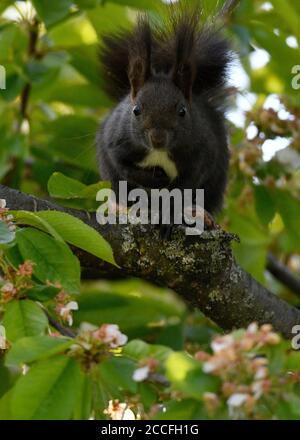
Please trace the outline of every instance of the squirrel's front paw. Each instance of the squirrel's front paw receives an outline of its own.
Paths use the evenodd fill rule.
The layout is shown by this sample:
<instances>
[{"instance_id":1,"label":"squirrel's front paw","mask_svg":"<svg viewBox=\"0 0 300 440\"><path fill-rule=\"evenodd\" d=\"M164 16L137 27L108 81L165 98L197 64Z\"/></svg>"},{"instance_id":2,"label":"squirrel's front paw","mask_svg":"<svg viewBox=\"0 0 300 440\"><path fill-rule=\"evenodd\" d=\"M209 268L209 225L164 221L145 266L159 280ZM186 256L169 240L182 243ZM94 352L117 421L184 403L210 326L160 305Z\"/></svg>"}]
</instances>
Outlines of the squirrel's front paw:
<instances>
[{"instance_id":1,"label":"squirrel's front paw","mask_svg":"<svg viewBox=\"0 0 300 440\"><path fill-rule=\"evenodd\" d=\"M219 229L219 225L215 222L215 220L211 214L208 211L204 210L204 230L212 230Z\"/></svg>"},{"instance_id":2,"label":"squirrel's front paw","mask_svg":"<svg viewBox=\"0 0 300 440\"><path fill-rule=\"evenodd\" d=\"M213 217L209 212L202 208L195 206L193 206L190 213L187 214L191 213L194 219L195 218L202 219L203 221L204 230L213 230L218 229L220 228L218 224L215 221Z\"/></svg>"}]
</instances>

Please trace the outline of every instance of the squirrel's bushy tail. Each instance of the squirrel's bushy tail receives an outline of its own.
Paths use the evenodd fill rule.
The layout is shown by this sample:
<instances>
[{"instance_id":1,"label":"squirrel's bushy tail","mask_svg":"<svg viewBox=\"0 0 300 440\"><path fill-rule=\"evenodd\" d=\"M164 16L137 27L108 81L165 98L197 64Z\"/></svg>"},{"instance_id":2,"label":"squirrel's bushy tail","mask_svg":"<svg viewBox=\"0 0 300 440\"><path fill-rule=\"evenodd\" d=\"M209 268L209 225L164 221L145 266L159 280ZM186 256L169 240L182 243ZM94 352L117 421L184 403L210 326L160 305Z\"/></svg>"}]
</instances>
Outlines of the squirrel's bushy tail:
<instances>
[{"instance_id":1,"label":"squirrel's bushy tail","mask_svg":"<svg viewBox=\"0 0 300 440\"><path fill-rule=\"evenodd\" d=\"M147 16L140 16L135 27L131 30L111 35L104 36L100 52L100 60L102 65L107 93L113 98L120 99L131 92L134 96L136 90L142 86L141 82L158 75L170 76L175 83L183 92L187 98L204 92L215 92L219 93L225 84L228 66L232 58L232 53L228 41L223 37L210 20L209 24L201 22L201 11L173 7L168 19L159 23L150 23Z\"/></svg>"}]
</instances>

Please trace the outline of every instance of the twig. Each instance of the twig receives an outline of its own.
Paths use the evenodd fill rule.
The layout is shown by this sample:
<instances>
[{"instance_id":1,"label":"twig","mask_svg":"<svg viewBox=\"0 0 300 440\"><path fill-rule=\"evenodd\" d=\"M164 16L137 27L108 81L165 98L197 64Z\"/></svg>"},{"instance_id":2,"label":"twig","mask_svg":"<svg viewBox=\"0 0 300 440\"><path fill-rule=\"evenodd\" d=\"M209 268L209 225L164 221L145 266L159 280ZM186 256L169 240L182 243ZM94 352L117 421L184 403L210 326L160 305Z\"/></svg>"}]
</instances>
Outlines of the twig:
<instances>
[{"instance_id":1,"label":"twig","mask_svg":"<svg viewBox=\"0 0 300 440\"><path fill-rule=\"evenodd\" d=\"M268 254L267 259L267 270L279 281L297 295L300 296L300 277L293 273L284 265L275 258L272 254Z\"/></svg>"},{"instance_id":2,"label":"twig","mask_svg":"<svg viewBox=\"0 0 300 440\"><path fill-rule=\"evenodd\" d=\"M47 310L43 307L43 309L48 319L50 325L55 328L58 332L64 336L70 337L71 338L75 338L76 336L75 332L67 328L62 325L51 316Z\"/></svg>"},{"instance_id":3,"label":"twig","mask_svg":"<svg viewBox=\"0 0 300 440\"><path fill-rule=\"evenodd\" d=\"M39 30L38 32L39 27L39 23L36 17L31 24L29 24L30 28L29 29L29 42L28 49L27 53L29 58L33 58L37 56L36 48L38 40ZM21 93L20 102L20 112L22 119L28 119L27 108L28 108L29 98L31 89L31 85L28 81L25 85Z\"/></svg>"}]
</instances>

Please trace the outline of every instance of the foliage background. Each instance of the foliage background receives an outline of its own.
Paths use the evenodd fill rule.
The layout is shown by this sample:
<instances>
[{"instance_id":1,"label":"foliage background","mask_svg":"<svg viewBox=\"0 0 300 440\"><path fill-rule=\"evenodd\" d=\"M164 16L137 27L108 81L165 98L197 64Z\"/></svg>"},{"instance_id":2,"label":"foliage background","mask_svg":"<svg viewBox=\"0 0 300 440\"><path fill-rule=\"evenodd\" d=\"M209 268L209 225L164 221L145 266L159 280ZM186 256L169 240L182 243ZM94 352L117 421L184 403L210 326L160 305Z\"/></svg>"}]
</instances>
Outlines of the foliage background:
<instances>
[{"instance_id":1,"label":"foliage background","mask_svg":"<svg viewBox=\"0 0 300 440\"><path fill-rule=\"evenodd\" d=\"M23 338L48 338L45 316L35 301L42 298L35 293L29 296L25 287L10 301L1 301L2 322L10 346L18 343L15 356L6 361L3 354L0 360L0 418L102 418L110 400L126 401L140 417L163 417L162 407L152 408L175 398L158 384L137 383L132 380L132 372L144 358L155 358L171 381L178 406L164 417L182 418L235 417L226 410L226 396L221 393L222 410L218 415L203 410L203 392L216 392L216 385L211 386L211 376L203 374L198 365L188 365L191 358L182 352L165 366L164 362L170 350L187 350L192 354L200 350L209 350L209 340L218 330L197 311L191 313L173 293L136 280L79 282L79 269L66 248L62 251L53 247L54 238L29 228L17 233L17 244L9 249L3 244L2 271L7 278L7 264L16 267L25 260L35 261L36 257L29 249L28 243L41 243L48 264L50 246L57 260L59 252L65 257L55 267L68 260L73 268L52 276L43 268L34 268L33 282L39 285L58 280L71 299L75 297L80 309L74 312L74 326L86 321L98 327L104 323L116 323L131 341L135 338L163 346L160 352L152 347L142 355L123 356L108 349L106 363L100 365L100 377L80 372L73 358L60 354L68 345L46 351L47 340L28 340ZM98 43L104 33L132 25L141 9L159 18L167 8L158 0L46 0L18 1L2 0L0 6L0 64L6 68L6 89L0 91L0 180L3 184L41 197L54 196L64 205L92 208L92 197L99 186L94 141L97 125L113 104L103 91L103 82L97 58ZM232 158L230 180L224 210L219 220L223 228L238 233L242 243L234 247L240 265L272 291L298 306L299 298L274 280L265 270L267 254L271 252L294 272L300 274L300 169L300 83L293 68L300 64L300 4L295 0L242 0L239 7L227 23L226 30L242 62L232 82L237 89L228 114ZM276 409L243 412L241 417L270 418ZM33 382L37 391L49 382L49 377L53 378L55 390L44 389L44 395L34 401ZM300 409L285 408L275 416L281 418L298 418ZM204 4L204 16L221 5L222 1L206 0ZM37 350L37 344L45 345L45 353L26 360L25 352ZM42 300L50 310L54 310L53 293L47 292ZM24 363L32 365L28 374L22 377L20 367ZM179 364L188 374L173 378ZM108 259L109 249L101 242L101 255ZM286 346L279 345L278 354L284 357ZM24 399L32 401L33 408L23 407ZM242 385L244 379L240 371L235 380ZM61 406L56 405L63 393L66 397ZM299 393L293 390L293 399L299 399ZM280 152L272 156L276 148L282 148ZM67 181L64 175L77 181ZM54 355L51 364L46 359ZM30 327L32 320L39 323ZM78 385L71 390L72 383Z\"/></svg>"}]
</instances>

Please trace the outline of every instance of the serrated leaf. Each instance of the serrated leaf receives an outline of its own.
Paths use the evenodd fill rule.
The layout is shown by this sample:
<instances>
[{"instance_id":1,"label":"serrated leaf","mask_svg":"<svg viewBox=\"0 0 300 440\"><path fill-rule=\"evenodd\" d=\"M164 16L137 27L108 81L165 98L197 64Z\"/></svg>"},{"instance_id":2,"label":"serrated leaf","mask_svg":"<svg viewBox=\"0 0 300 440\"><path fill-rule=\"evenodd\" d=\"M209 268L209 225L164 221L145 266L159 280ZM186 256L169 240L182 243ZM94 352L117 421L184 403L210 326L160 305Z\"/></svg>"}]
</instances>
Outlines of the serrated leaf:
<instances>
[{"instance_id":1,"label":"serrated leaf","mask_svg":"<svg viewBox=\"0 0 300 440\"><path fill-rule=\"evenodd\" d=\"M53 173L48 182L48 191L51 197L63 199L79 199L90 198L96 201L96 196L99 190L105 188L109 187L109 183L101 181L91 185L86 185L82 183L75 179L69 177L59 172Z\"/></svg>"},{"instance_id":2,"label":"serrated leaf","mask_svg":"<svg viewBox=\"0 0 300 440\"><path fill-rule=\"evenodd\" d=\"M16 364L29 363L43 359L48 358L59 353L62 353L74 343L73 340L62 337L51 337L46 335L44 336L40 336L28 337L22 338L15 342L6 357L6 364Z\"/></svg>"},{"instance_id":3,"label":"serrated leaf","mask_svg":"<svg viewBox=\"0 0 300 440\"><path fill-rule=\"evenodd\" d=\"M132 393L136 393L137 389L137 383L133 379L133 373L136 367L135 363L131 360L123 357L115 357L113 358L107 359L100 363L99 366L101 381L110 391L116 395L120 392L128 391Z\"/></svg>"},{"instance_id":4,"label":"serrated leaf","mask_svg":"<svg viewBox=\"0 0 300 440\"><path fill-rule=\"evenodd\" d=\"M48 326L48 321L46 315L36 303L30 300L14 300L7 304L3 320L3 324L6 330L6 336L9 341L13 342L26 336L34 336L43 334Z\"/></svg>"},{"instance_id":5,"label":"serrated leaf","mask_svg":"<svg viewBox=\"0 0 300 440\"><path fill-rule=\"evenodd\" d=\"M59 172L53 173L48 182L48 191L51 197L59 198L68 199L76 198L81 191L87 186L80 182L75 179L68 177L63 174Z\"/></svg>"},{"instance_id":6,"label":"serrated leaf","mask_svg":"<svg viewBox=\"0 0 300 440\"><path fill-rule=\"evenodd\" d=\"M53 286L41 285L35 285L35 286L26 291L26 296L30 299L37 301L42 301L40 302L47 301L53 298L58 294L61 289Z\"/></svg>"},{"instance_id":7,"label":"serrated leaf","mask_svg":"<svg viewBox=\"0 0 300 440\"><path fill-rule=\"evenodd\" d=\"M81 372L78 390L78 397L77 395L73 416L73 420L88 420L90 417L92 412L93 394L93 385L91 377L85 373Z\"/></svg>"},{"instance_id":8,"label":"serrated leaf","mask_svg":"<svg viewBox=\"0 0 300 440\"><path fill-rule=\"evenodd\" d=\"M74 359L64 356L56 356L49 362L48 358L33 365L25 376L21 377L14 388L11 403L11 410L13 419L26 420L66 420L70 419L75 403L78 391L78 387L80 376L80 371L79 366Z\"/></svg>"},{"instance_id":9,"label":"serrated leaf","mask_svg":"<svg viewBox=\"0 0 300 440\"><path fill-rule=\"evenodd\" d=\"M31 228L28 228L17 231L17 241L20 252L24 260L31 260L34 264L34 274L37 279L45 284L49 281L53 284L59 283L66 291L72 294L78 293L80 288L80 267L78 259L72 253L67 245L40 231Z\"/></svg>"},{"instance_id":10,"label":"serrated leaf","mask_svg":"<svg viewBox=\"0 0 300 440\"><path fill-rule=\"evenodd\" d=\"M101 259L110 263L116 265L113 255L112 249L109 243L95 230L79 219L69 214L57 211L40 211L35 214L42 219L47 221L59 234L65 241L96 256Z\"/></svg>"}]
</instances>

